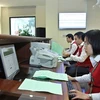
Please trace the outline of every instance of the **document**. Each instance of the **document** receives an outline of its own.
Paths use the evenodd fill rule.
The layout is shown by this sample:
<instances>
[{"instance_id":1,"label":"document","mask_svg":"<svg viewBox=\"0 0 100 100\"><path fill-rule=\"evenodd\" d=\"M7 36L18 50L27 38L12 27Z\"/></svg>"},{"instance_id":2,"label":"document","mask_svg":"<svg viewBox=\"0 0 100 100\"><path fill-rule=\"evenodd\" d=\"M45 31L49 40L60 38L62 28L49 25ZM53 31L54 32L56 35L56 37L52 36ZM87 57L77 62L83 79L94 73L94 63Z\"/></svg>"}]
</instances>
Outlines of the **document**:
<instances>
[{"instance_id":1,"label":"document","mask_svg":"<svg viewBox=\"0 0 100 100\"><path fill-rule=\"evenodd\" d=\"M48 82L40 81L29 79L26 78L19 87L18 89L21 90L25 90L36 91L43 92L47 92L55 94L62 95L62 88L61 84L57 83Z\"/></svg>"},{"instance_id":2,"label":"document","mask_svg":"<svg viewBox=\"0 0 100 100\"><path fill-rule=\"evenodd\" d=\"M49 78L55 80L61 80L68 81L68 79L67 74L62 73L58 73L47 70L38 70L40 71L36 71L33 76L33 77L38 78L44 79Z\"/></svg>"},{"instance_id":3,"label":"document","mask_svg":"<svg viewBox=\"0 0 100 100\"><path fill-rule=\"evenodd\" d=\"M62 56L62 53L64 49L61 45L56 42L52 41L51 48L51 50L57 53L61 56Z\"/></svg>"}]
</instances>

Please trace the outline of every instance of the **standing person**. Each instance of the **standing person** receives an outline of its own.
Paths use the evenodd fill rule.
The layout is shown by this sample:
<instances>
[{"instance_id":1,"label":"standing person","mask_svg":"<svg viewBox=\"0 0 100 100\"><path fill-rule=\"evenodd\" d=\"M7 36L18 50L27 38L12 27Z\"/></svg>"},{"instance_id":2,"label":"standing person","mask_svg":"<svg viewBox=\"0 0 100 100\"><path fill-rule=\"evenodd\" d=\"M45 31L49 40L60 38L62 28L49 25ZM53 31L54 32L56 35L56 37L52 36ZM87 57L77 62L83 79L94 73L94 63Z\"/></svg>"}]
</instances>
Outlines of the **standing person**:
<instances>
[{"instance_id":1,"label":"standing person","mask_svg":"<svg viewBox=\"0 0 100 100\"><path fill-rule=\"evenodd\" d=\"M75 41L74 40L74 36L71 34L67 34L66 36L66 40L69 44L70 42L70 48L66 50L66 48L63 53L63 57L67 57L71 55L72 54L74 54L75 55L77 51L78 47Z\"/></svg>"},{"instance_id":2,"label":"standing person","mask_svg":"<svg viewBox=\"0 0 100 100\"><path fill-rule=\"evenodd\" d=\"M73 93L75 96L72 100L78 99L87 100L100 100L100 76L99 78L100 74L100 30L91 30L87 32L86 31L85 38L85 49L88 55L92 57L93 59L92 58L91 62L93 66L92 71L88 74L78 77L74 77L74 78L70 76L68 76L69 80L75 80L79 82L88 82L90 87L88 93L88 94L83 93L76 90L72 90L70 91L72 95Z\"/></svg>"}]
</instances>

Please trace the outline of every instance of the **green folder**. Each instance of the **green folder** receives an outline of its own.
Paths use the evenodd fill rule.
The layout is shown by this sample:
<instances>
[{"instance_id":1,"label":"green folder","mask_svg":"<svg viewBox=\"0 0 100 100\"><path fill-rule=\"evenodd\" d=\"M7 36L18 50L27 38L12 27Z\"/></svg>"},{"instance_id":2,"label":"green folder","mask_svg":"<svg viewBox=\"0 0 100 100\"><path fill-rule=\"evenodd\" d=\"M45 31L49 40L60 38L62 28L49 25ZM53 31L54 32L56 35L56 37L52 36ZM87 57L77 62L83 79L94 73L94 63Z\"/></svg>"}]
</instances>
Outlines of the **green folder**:
<instances>
[{"instance_id":1,"label":"green folder","mask_svg":"<svg viewBox=\"0 0 100 100\"><path fill-rule=\"evenodd\" d=\"M55 52L60 56L62 56L62 53L64 49L61 45L56 42L52 41L51 48L51 50Z\"/></svg>"},{"instance_id":2,"label":"green folder","mask_svg":"<svg viewBox=\"0 0 100 100\"><path fill-rule=\"evenodd\" d=\"M40 71L36 71L33 76L35 78L36 78L40 79L38 78L43 79L47 79L45 78L49 79L47 78L54 80L67 81L68 81L68 77L67 74L62 73L58 73L47 70L38 70Z\"/></svg>"}]
</instances>

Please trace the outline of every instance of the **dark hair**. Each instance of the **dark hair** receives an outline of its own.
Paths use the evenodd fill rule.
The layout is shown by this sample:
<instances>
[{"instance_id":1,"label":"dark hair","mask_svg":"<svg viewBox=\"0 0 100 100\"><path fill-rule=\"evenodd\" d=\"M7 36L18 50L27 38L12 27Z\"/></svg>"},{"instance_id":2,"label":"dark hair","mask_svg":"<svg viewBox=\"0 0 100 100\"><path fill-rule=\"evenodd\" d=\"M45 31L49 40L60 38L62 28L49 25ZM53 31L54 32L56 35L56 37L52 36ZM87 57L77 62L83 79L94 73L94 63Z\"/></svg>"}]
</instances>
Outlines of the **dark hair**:
<instances>
[{"instance_id":1,"label":"dark hair","mask_svg":"<svg viewBox=\"0 0 100 100\"><path fill-rule=\"evenodd\" d=\"M100 30L89 30L91 31L87 31L85 34L85 36L90 44L91 44L93 51L93 55L97 55L100 54Z\"/></svg>"},{"instance_id":2,"label":"dark hair","mask_svg":"<svg viewBox=\"0 0 100 100\"><path fill-rule=\"evenodd\" d=\"M74 36L71 34L67 34L66 37L71 38L73 40L74 40Z\"/></svg>"},{"instance_id":3,"label":"dark hair","mask_svg":"<svg viewBox=\"0 0 100 100\"><path fill-rule=\"evenodd\" d=\"M82 32L78 32L73 35L78 37L78 38L83 40L84 42L84 33Z\"/></svg>"}]
</instances>

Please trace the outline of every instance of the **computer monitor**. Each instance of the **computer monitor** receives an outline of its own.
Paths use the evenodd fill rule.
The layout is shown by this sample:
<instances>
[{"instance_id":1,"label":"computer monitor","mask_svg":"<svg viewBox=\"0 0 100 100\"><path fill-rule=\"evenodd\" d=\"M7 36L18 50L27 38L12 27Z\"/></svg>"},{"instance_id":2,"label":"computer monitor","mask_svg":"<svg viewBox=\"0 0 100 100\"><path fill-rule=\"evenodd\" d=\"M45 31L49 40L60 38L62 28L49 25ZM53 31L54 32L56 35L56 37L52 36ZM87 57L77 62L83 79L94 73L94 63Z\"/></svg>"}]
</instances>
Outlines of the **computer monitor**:
<instances>
[{"instance_id":1,"label":"computer monitor","mask_svg":"<svg viewBox=\"0 0 100 100\"><path fill-rule=\"evenodd\" d=\"M6 79L13 79L15 75L19 72L19 67L16 54L14 45L13 44L11 45L6 45L0 46L0 53L2 64L3 69L5 76Z\"/></svg>"}]
</instances>

